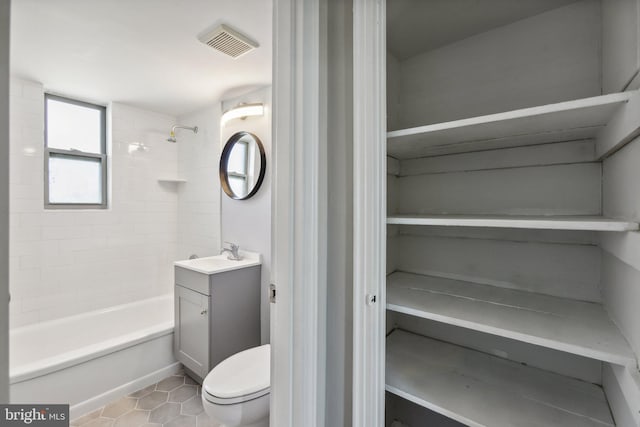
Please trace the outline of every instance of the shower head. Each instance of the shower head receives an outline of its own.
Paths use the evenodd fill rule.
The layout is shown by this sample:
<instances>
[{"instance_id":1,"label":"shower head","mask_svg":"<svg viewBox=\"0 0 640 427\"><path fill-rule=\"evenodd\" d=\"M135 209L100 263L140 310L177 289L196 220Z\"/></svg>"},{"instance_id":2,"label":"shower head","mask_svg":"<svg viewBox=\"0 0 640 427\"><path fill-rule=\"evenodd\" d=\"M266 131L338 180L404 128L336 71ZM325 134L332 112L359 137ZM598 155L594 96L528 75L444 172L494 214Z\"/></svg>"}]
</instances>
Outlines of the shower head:
<instances>
[{"instance_id":1,"label":"shower head","mask_svg":"<svg viewBox=\"0 0 640 427\"><path fill-rule=\"evenodd\" d=\"M197 126L192 127L180 125L174 125L171 130L170 135L170 136L167 140L168 142L175 143L177 142L175 131L177 129L185 129L190 130L195 134L197 134L198 130Z\"/></svg>"}]
</instances>

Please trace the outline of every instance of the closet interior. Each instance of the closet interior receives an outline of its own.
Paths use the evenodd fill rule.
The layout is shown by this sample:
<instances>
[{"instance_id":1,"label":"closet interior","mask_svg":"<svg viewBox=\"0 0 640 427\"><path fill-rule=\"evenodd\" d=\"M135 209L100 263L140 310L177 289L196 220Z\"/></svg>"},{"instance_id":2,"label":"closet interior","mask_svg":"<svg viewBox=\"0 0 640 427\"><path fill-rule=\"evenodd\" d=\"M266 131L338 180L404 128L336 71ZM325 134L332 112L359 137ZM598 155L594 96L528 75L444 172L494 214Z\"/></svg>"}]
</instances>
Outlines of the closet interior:
<instances>
[{"instance_id":1,"label":"closet interior","mask_svg":"<svg viewBox=\"0 0 640 427\"><path fill-rule=\"evenodd\" d=\"M436 426L640 426L640 231L640 93L639 0L536 0L521 2L502 0L388 0L387 7L387 149L386 426Z\"/></svg>"}]
</instances>

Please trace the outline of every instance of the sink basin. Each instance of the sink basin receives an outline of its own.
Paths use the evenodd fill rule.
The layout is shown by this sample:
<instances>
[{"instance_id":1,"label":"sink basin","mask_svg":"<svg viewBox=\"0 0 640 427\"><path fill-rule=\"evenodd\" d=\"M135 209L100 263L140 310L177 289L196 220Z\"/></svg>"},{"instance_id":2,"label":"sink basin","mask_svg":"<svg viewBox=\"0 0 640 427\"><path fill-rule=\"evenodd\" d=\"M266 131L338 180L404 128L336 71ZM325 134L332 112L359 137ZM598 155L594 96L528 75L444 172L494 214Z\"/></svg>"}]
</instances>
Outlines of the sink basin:
<instances>
[{"instance_id":1,"label":"sink basin","mask_svg":"<svg viewBox=\"0 0 640 427\"><path fill-rule=\"evenodd\" d=\"M174 265L201 273L209 275L251 266L260 265L261 263L261 258L260 254L246 251L240 251L239 253L242 258L241 260L229 260L226 253L220 255L189 260L176 261Z\"/></svg>"}]
</instances>

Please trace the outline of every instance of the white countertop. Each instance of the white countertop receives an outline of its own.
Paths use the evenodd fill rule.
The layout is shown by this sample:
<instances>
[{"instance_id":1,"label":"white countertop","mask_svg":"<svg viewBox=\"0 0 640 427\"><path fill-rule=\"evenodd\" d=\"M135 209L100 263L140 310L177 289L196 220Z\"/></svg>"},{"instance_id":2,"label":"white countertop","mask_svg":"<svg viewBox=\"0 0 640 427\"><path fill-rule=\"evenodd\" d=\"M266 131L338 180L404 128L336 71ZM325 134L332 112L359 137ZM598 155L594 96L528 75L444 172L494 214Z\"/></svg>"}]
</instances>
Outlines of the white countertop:
<instances>
[{"instance_id":1,"label":"white countertop","mask_svg":"<svg viewBox=\"0 0 640 427\"><path fill-rule=\"evenodd\" d=\"M219 255L208 257L199 258L191 260L183 260L174 262L174 265L208 275L229 271L252 266L261 265L261 255L257 253L240 250L239 255L243 258L240 260L232 260L228 259L228 253L224 253Z\"/></svg>"}]
</instances>

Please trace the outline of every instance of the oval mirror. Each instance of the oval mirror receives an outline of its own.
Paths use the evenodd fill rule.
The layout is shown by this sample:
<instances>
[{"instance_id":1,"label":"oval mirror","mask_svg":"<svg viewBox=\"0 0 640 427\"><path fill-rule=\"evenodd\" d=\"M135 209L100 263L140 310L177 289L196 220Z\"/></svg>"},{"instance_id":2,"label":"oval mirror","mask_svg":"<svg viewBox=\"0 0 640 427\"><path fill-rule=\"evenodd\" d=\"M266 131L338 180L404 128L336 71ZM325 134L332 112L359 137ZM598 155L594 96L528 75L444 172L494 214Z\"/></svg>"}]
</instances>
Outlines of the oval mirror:
<instances>
[{"instance_id":1,"label":"oval mirror","mask_svg":"<svg viewBox=\"0 0 640 427\"><path fill-rule=\"evenodd\" d=\"M221 157L219 171L221 184L224 191L229 197L238 200L244 200L249 198L256 194L260 187L264 178L266 167L266 158L264 148L259 138L254 134L247 132L238 132L231 136L225 145Z\"/></svg>"}]
</instances>

